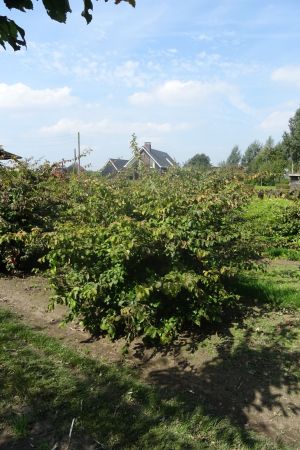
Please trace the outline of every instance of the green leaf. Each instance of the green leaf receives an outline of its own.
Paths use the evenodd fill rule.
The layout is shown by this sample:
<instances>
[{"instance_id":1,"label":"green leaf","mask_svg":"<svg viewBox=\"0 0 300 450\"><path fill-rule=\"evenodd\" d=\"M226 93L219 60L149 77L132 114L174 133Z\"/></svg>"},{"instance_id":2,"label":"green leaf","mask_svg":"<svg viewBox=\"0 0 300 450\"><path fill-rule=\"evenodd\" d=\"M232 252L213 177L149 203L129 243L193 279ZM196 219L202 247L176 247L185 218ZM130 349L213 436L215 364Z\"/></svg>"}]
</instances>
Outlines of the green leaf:
<instances>
[{"instance_id":1,"label":"green leaf","mask_svg":"<svg viewBox=\"0 0 300 450\"><path fill-rule=\"evenodd\" d=\"M120 3L122 2L120 1L124 1L128 2L131 6L135 7L136 5L136 0L115 0L115 4L118 5ZM109 0L105 0L106 2Z\"/></svg>"},{"instance_id":2,"label":"green leaf","mask_svg":"<svg viewBox=\"0 0 300 450\"><path fill-rule=\"evenodd\" d=\"M4 0L4 2L7 8L12 9L17 9L23 12L25 12L26 9L33 9L33 4L31 0Z\"/></svg>"},{"instance_id":3,"label":"green leaf","mask_svg":"<svg viewBox=\"0 0 300 450\"><path fill-rule=\"evenodd\" d=\"M43 3L48 15L54 20L59 22L61 23L65 23L67 18L67 13L72 13L69 2L68 0L43 0Z\"/></svg>"},{"instance_id":4,"label":"green leaf","mask_svg":"<svg viewBox=\"0 0 300 450\"><path fill-rule=\"evenodd\" d=\"M17 25L14 21L9 19L5 16L0 16L0 44L5 50L7 42L15 51L20 50L21 46L26 46L25 33L23 29Z\"/></svg>"},{"instance_id":5,"label":"green leaf","mask_svg":"<svg viewBox=\"0 0 300 450\"><path fill-rule=\"evenodd\" d=\"M91 22L92 18L92 14L90 14L89 10L93 10L93 4L91 0L84 0L84 10L83 10L81 15L86 19L87 24L89 24Z\"/></svg>"}]
</instances>

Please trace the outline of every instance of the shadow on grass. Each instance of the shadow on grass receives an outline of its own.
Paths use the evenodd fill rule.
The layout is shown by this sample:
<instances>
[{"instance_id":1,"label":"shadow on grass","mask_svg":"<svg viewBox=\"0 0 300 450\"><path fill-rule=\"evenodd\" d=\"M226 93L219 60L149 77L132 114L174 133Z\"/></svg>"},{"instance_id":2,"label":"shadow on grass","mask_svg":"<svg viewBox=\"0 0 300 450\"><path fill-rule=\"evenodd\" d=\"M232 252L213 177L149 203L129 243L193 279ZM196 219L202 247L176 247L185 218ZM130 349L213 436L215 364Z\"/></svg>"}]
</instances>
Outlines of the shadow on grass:
<instances>
[{"instance_id":1,"label":"shadow on grass","mask_svg":"<svg viewBox=\"0 0 300 450\"><path fill-rule=\"evenodd\" d=\"M298 287L290 286L288 284L286 278L282 277L286 274L282 270L277 279L272 279L269 277L264 279L264 278L252 276L241 276L235 283L233 287L234 291L241 296L242 300L240 303L240 307L245 311L245 307L250 306L257 305L261 308L267 310L273 308L278 308L285 307L289 308L300 307L300 292ZM293 274L289 272L289 281L293 283Z\"/></svg>"},{"instance_id":2,"label":"shadow on grass","mask_svg":"<svg viewBox=\"0 0 300 450\"><path fill-rule=\"evenodd\" d=\"M274 427L270 420L271 414L292 420L285 440L291 445L300 444L300 431L298 426L300 411L299 396L299 371L300 352L294 349L299 341L299 335L296 329L299 325L299 321L292 317L265 330L252 328L257 320L271 312L280 311L285 303L282 299L294 295L294 290L287 288L279 288L270 284L246 277L237 280L233 290L241 296L240 302L224 314L222 323L215 325L206 324L200 334L188 335L166 349L156 349L148 356L148 360L159 354L165 357L168 353L177 358L177 366L160 370L154 370L149 373L149 380L161 389L162 399L171 399L175 396L183 405L183 411L191 415L201 405L202 414L220 423L225 419L231 426L216 431L217 439L226 439L229 448L235 448L235 434L230 431L238 427L242 444L249 448L256 448L257 442L249 430L253 428L276 440L280 434L285 432L286 422L278 420L279 428ZM208 337L217 334L221 342L215 345L217 356L198 364L191 364L189 357L180 359L181 350L183 346L188 352L195 353L201 343ZM144 347L136 344L135 356L146 362ZM238 339L230 332L234 324L240 332ZM258 331L262 333L260 339ZM276 445L280 446L280 439Z\"/></svg>"},{"instance_id":3,"label":"shadow on grass","mask_svg":"<svg viewBox=\"0 0 300 450\"><path fill-rule=\"evenodd\" d=\"M231 425L239 427L241 440L243 444L251 448L256 445L249 432L249 411L254 409L257 413L257 421L255 428L274 438L274 434L264 419L264 411L280 411L281 416L294 418L300 414L300 406L295 402L284 399L285 394L292 396L300 393L297 375L300 353L288 351L281 342L288 339L291 343L297 337L290 324L281 327L268 336L273 343L267 346L263 345L259 348L253 348L252 335L254 330L248 329L237 346L229 332L224 340L217 348L217 356L206 362L199 368L187 367L175 367L152 371L149 376L151 380L161 387L164 398L172 398L175 391L184 404L185 410L191 412L200 404L204 415L219 420L228 419ZM234 435L226 432L226 443L234 449ZM300 435L296 425L295 429L297 436L289 436L290 442L300 439ZM224 429L217 432L217 438L224 437Z\"/></svg>"},{"instance_id":4,"label":"shadow on grass","mask_svg":"<svg viewBox=\"0 0 300 450\"><path fill-rule=\"evenodd\" d=\"M19 323L11 313L0 310L0 393L1 429L7 432L0 437L1 450L52 449L57 441L60 449L67 448L69 428L74 418L75 422L70 449L94 449L98 448L121 449L184 449L203 448L195 445L188 418L183 419L184 403L174 395L170 400L161 398L160 391L137 381L131 373L123 367L102 365L90 359L81 356L60 345L57 341L46 336ZM201 420L205 419L199 411ZM238 440L239 433L235 435Z\"/></svg>"},{"instance_id":5,"label":"shadow on grass","mask_svg":"<svg viewBox=\"0 0 300 450\"><path fill-rule=\"evenodd\" d=\"M13 427L16 416L27 415L27 427L22 438L10 437L2 438L2 450L38 448L42 450L51 449L57 441L61 448L66 448L71 421L75 418L71 449L193 449L274 448L263 443L248 430L248 410L254 408L259 413L280 409L284 416L298 416L299 408L290 402L288 410L280 394L273 392L275 387L293 395L298 393L296 373L300 354L284 347L284 341L293 342L297 337L292 325L286 324L268 334L270 344L253 347L252 336L255 330L247 329L237 344L230 331L230 320L224 322L222 330L223 340L216 348L217 355L197 369L187 362L163 369L150 371L149 376L152 386L143 385L124 367L102 365L90 359L78 355L37 331L33 331L20 324L10 313L0 311L0 365L2 374L0 380L0 402L2 421L6 427ZM190 342L193 351L193 338Z\"/></svg>"}]
</instances>

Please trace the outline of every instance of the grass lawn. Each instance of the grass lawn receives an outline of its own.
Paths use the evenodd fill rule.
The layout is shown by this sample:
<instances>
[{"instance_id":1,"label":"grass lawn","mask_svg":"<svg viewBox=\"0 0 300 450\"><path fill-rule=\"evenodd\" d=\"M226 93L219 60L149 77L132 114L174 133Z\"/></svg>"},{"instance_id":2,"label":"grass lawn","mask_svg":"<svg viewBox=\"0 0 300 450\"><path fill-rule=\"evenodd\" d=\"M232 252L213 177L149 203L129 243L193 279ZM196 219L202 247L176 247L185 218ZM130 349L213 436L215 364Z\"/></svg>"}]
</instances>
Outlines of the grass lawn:
<instances>
[{"instance_id":1,"label":"grass lawn","mask_svg":"<svg viewBox=\"0 0 300 450\"><path fill-rule=\"evenodd\" d=\"M296 261L280 260L274 259L268 263L263 271L253 271L246 273L244 277L242 277L240 286L239 287L239 292L253 299L257 299L260 304L268 304L280 307L291 307L300 308L300 262Z\"/></svg>"},{"instance_id":2,"label":"grass lawn","mask_svg":"<svg viewBox=\"0 0 300 450\"><path fill-rule=\"evenodd\" d=\"M104 448L113 449L256 449L286 448L284 446L267 444L251 433L231 424L229 420L218 420L203 413L202 405L186 405L180 395L167 396L158 389L139 382L134 375L122 367L107 366L69 350L54 339L46 336L39 330L30 329L19 322L13 314L1 309L0 313L1 327L0 336L1 398L0 402L2 437L2 449L52 449L56 442L60 442L60 448L67 448L69 430L73 419L75 419L70 449Z\"/></svg>"},{"instance_id":3,"label":"grass lawn","mask_svg":"<svg viewBox=\"0 0 300 450\"><path fill-rule=\"evenodd\" d=\"M196 350L187 356L192 369L198 364L199 369L187 371L178 367L166 367L152 372L151 384L143 383L134 371L120 364L107 364L66 347L58 339L47 336L42 329L25 326L17 316L0 307L0 447L4 450L13 449L24 450L33 448L41 450L64 449L167 449L171 450L182 449L284 449L299 448L298 413L296 405L299 379L299 314L292 309L300 304L300 284L299 269L295 264L273 264L262 274L248 273L239 288L256 300L243 314L202 335L193 342ZM256 412L263 418L259 421L271 426L275 422L285 430L290 440L284 444L270 440L249 430L256 429ZM204 354L210 356L203 362L196 361ZM72 422L73 426L70 443L68 438Z\"/></svg>"}]
</instances>

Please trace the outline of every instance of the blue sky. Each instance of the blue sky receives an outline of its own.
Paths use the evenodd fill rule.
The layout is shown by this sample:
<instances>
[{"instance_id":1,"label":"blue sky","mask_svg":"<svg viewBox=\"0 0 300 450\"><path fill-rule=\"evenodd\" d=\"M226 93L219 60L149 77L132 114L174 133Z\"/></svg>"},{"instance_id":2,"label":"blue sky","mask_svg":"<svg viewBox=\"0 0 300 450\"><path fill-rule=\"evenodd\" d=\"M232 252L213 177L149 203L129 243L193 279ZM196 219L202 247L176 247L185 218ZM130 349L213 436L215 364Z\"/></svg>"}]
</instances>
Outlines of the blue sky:
<instances>
[{"instance_id":1,"label":"blue sky","mask_svg":"<svg viewBox=\"0 0 300 450\"><path fill-rule=\"evenodd\" d=\"M0 50L0 142L7 150L24 156L53 161L72 158L77 142L77 132L80 131L82 147L94 149L86 160L94 170L100 168L109 157L130 157L129 143L132 133L136 133L140 144L150 140L154 148L166 151L179 162L184 162L196 153L207 153L215 165L226 158L235 144L243 151L255 139L265 141L271 134L277 142L288 127L288 120L300 105L300 2L296 0L209 0L137 0L136 10L125 3L115 6L113 2L95 2L92 23L87 26L81 15L81 1L70 0L72 11L66 25L53 22L46 14L40 2L36 2L35 10L26 14L0 7L0 14L14 18L26 31L28 48L17 52Z\"/></svg>"}]
</instances>

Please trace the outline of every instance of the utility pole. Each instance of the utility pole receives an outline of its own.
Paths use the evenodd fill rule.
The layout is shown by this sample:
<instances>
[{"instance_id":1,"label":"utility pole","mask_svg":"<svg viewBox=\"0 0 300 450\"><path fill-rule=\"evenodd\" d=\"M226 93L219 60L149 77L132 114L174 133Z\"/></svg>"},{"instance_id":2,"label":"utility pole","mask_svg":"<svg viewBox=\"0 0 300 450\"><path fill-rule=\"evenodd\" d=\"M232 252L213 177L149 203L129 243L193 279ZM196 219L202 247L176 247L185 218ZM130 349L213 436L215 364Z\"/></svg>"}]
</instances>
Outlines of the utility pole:
<instances>
[{"instance_id":1,"label":"utility pole","mask_svg":"<svg viewBox=\"0 0 300 450\"><path fill-rule=\"evenodd\" d=\"M76 148L74 148L74 162L73 169L73 173L75 173L76 169L76 163L77 159Z\"/></svg>"},{"instance_id":2,"label":"utility pole","mask_svg":"<svg viewBox=\"0 0 300 450\"><path fill-rule=\"evenodd\" d=\"M80 172L80 155L81 157L80 150L80 132L78 132L78 175Z\"/></svg>"}]
</instances>

